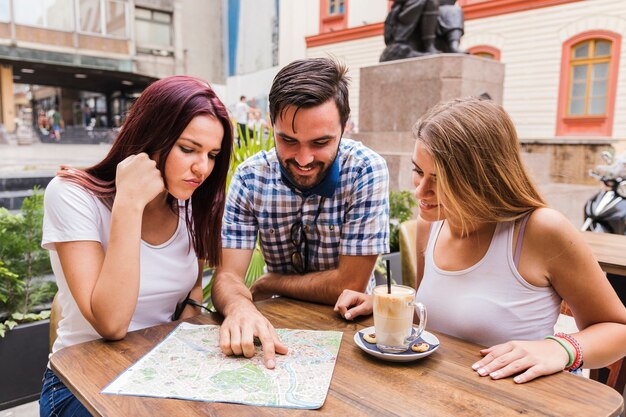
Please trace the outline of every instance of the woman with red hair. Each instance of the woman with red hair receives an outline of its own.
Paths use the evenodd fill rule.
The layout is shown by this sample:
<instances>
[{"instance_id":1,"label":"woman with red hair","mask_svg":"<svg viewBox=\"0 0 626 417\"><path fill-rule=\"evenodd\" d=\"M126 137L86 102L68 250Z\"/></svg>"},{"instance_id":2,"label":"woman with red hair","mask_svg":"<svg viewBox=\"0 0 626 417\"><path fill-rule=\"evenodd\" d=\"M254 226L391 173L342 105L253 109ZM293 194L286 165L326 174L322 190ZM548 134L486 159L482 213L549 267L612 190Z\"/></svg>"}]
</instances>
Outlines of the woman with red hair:
<instances>
[{"instance_id":1,"label":"woman with red hair","mask_svg":"<svg viewBox=\"0 0 626 417\"><path fill-rule=\"evenodd\" d=\"M221 247L220 233L225 197L225 186L232 149L232 129L226 108L206 81L186 76L173 76L155 82L144 91L133 106L111 150L102 162L84 170L64 167L46 188L44 204L43 247L49 250L51 262L59 287L58 298L63 312L52 351L100 337L111 340L123 339L128 332L170 321L178 305L188 300L202 301L202 273L204 262L218 266ZM88 412L51 370L47 368L40 401L40 416L89 416ZM198 314L198 309L184 303L180 319Z\"/></svg>"}]
</instances>

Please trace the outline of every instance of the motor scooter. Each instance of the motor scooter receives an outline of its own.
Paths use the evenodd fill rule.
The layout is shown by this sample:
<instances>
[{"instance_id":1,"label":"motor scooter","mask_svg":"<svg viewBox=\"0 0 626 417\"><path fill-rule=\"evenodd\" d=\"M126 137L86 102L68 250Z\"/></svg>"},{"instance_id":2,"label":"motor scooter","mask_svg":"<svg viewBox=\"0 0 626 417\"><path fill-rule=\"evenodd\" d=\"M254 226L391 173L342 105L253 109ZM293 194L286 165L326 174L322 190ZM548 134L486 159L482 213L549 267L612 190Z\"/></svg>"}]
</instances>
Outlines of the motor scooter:
<instances>
[{"instance_id":1,"label":"motor scooter","mask_svg":"<svg viewBox=\"0 0 626 417\"><path fill-rule=\"evenodd\" d=\"M606 186L587 201L584 208L585 220L581 228L582 231L588 231L626 235L626 154L618 156L614 161L611 153L603 152L602 157L607 164L598 166L589 174L596 178ZM607 277L623 304L626 305L626 277L609 273Z\"/></svg>"},{"instance_id":2,"label":"motor scooter","mask_svg":"<svg viewBox=\"0 0 626 417\"><path fill-rule=\"evenodd\" d=\"M613 160L612 156L607 151L602 154L603 159L609 164L605 165L598 165L595 169L590 172L591 176L596 178L606 186L586 202L584 210L585 220L581 228L584 231L590 230L595 232L619 234L622 235L626 234L626 155L622 155Z\"/></svg>"}]
</instances>

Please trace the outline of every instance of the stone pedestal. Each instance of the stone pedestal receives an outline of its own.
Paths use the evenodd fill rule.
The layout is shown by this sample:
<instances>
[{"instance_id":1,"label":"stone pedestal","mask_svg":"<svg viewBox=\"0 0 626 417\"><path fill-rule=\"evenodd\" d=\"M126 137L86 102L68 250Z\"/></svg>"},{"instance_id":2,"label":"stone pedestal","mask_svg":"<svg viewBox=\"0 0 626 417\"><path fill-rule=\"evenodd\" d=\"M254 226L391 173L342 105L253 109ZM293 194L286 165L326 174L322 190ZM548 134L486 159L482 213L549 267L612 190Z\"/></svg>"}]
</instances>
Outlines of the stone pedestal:
<instances>
[{"instance_id":1,"label":"stone pedestal","mask_svg":"<svg viewBox=\"0 0 626 417\"><path fill-rule=\"evenodd\" d=\"M590 176L589 171L599 164L604 164L601 155L603 151L611 151L616 140L608 138L583 139L579 138L557 138L549 140L531 140L520 138L522 152L527 155L527 167L538 184L545 182L568 184L589 185L600 187L601 183L597 179ZM547 161L540 169L543 175L539 174L537 169L528 163L532 159L538 157Z\"/></svg>"},{"instance_id":2,"label":"stone pedestal","mask_svg":"<svg viewBox=\"0 0 626 417\"><path fill-rule=\"evenodd\" d=\"M450 99L487 94L498 103L502 103L504 72L504 65L496 61L464 54L441 54L383 63L360 69L359 133L351 135L386 158L390 174L390 189L395 190L409 190L413 188L411 159L414 143L411 128L421 115L437 103Z\"/></svg>"}]
</instances>

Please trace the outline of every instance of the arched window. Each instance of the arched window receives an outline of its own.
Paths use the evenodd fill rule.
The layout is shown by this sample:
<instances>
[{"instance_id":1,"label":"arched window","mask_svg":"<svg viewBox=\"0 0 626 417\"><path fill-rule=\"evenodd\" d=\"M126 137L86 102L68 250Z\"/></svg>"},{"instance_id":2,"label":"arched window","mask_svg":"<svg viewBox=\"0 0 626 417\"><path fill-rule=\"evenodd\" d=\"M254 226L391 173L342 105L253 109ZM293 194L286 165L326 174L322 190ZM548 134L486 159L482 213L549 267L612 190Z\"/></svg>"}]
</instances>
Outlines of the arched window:
<instances>
[{"instance_id":1,"label":"arched window","mask_svg":"<svg viewBox=\"0 0 626 417\"><path fill-rule=\"evenodd\" d=\"M501 54L499 49L489 45L476 45L468 48L468 52L472 55L479 56L485 58L492 59L500 62L500 54Z\"/></svg>"},{"instance_id":2,"label":"arched window","mask_svg":"<svg viewBox=\"0 0 626 417\"><path fill-rule=\"evenodd\" d=\"M489 59L491 59L495 60L495 58L494 54L487 52L480 52L472 54L473 55Z\"/></svg>"},{"instance_id":3,"label":"arched window","mask_svg":"<svg viewBox=\"0 0 626 417\"><path fill-rule=\"evenodd\" d=\"M570 62L570 72L568 106L567 112L568 116L601 115L606 115L607 103L608 81L612 42L604 39L593 39L578 43L572 47Z\"/></svg>"},{"instance_id":4,"label":"arched window","mask_svg":"<svg viewBox=\"0 0 626 417\"><path fill-rule=\"evenodd\" d=\"M615 100L617 85L617 78L619 67L619 53L621 45L621 36L617 33L601 30L597 30L577 35L563 43L556 134L558 136L576 135L581 136L611 136L612 132Z\"/></svg>"},{"instance_id":5,"label":"arched window","mask_svg":"<svg viewBox=\"0 0 626 417\"><path fill-rule=\"evenodd\" d=\"M320 34L330 32L346 29L347 27L348 0L320 0Z\"/></svg>"},{"instance_id":6,"label":"arched window","mask_svg":"<svg viewBox=\"0 0 626 417\"><path fill-rule=\"evenodd\" d=\"M344 0L327 0L327 9L328 7L327 14L329 16L340 15L344 14L344 8L345 4Z\"/></svg>"}]
</instances>

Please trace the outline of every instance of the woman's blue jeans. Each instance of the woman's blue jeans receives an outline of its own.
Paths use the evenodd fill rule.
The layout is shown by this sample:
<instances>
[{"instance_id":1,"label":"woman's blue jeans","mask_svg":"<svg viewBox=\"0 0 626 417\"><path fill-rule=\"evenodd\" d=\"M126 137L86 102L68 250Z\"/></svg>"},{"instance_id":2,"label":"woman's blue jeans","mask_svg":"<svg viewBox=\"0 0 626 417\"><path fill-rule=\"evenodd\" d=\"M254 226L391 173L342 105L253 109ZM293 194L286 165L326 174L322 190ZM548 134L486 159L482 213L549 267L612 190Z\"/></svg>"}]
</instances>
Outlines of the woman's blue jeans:
<instances>
[{"instance_id":1,"label":"woman's blue jeans","mask_svg":"<svg viewBox=\"0 0 626 417\"><path fill-rule=\"evenodd\" d=\"M40 404L40 417L91 417L91 415L82 404L49 368L44 375L42 391L39 402Z\"/></svg>"}]
</instances>

